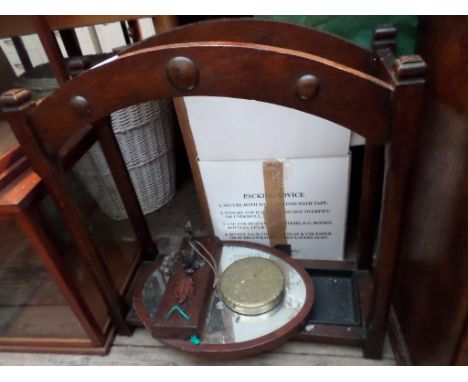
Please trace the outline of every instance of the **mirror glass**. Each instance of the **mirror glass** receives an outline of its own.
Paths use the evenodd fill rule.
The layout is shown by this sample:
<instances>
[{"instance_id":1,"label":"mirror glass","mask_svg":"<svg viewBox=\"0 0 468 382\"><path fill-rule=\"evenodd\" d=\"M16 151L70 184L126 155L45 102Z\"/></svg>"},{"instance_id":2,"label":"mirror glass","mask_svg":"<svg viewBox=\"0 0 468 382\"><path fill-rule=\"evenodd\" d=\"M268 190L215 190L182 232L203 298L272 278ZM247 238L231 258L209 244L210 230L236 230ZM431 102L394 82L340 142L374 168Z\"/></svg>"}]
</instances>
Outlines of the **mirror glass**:
<instances>
[{"instance_id":1,"label":"mirror glass","mask_svg":"<svg viewBox=\"0 0 468 382\"><path fill-rule=\"evenodd\" d=\"M282 302L271 311L257 316L248 316L236 313L228 308L222 301L218 291L214 290L210 298L210 305L204 329L200 339L203 344L225 344L242 342L251 340L261 337L277 330L286 324L296 316L304 305L306 296L306 286L300 274L290 264L278 257L266 251L239 245L224 245L222 251L219 270L221 274L233 262L249 257L261 257L272 260L282 269L285 280L285 293ZM154 319L167 283L168 277L157 269L148 279L142 293L142 301L150 318Z\"/></svg>"}]
</instances>

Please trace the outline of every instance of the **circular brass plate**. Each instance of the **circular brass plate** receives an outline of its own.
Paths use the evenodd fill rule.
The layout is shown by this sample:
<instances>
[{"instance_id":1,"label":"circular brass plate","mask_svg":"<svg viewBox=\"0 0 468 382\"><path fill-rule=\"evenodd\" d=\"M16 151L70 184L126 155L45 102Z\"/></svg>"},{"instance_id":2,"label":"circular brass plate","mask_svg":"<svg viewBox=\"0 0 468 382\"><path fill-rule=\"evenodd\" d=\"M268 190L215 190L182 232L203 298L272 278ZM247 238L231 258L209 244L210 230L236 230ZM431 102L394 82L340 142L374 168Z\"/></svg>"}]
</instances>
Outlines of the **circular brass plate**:
<instances>
[{"instance_id":1,"label":"circular brass plate","mask_svg":"<svg viewBox=\"0 0 468 382\"><path fill-rule=\"evenodd\" d=\"M231 264L222 274L219 285L219 290L224 303L232 310L238 313L246 315L257 315L265 313L271 310L279 304L283 299L285 287L285 282L283 273L280 267L273 261L265 258L257 257L252 257L240 260Z\"/></svg>"}]
</instances>

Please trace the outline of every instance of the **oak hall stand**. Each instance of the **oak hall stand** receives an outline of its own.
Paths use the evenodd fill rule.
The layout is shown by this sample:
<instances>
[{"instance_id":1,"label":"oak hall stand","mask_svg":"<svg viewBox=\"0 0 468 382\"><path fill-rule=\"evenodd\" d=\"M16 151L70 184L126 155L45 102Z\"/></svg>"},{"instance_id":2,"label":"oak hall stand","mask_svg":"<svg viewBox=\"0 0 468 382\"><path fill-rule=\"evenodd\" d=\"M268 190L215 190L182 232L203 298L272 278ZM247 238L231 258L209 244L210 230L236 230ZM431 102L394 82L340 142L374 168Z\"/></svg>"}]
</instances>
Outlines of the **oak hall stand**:
<instances>
[{"instance_id":1,"label":"oak hall stand","mask_svg":"<svg viewBox=\"0 0 468 382\"><path fill-rule=\"evenodd\" d=\"M353 330L330 324L317 325L313 331L300 333L301 339L360 345L367 357L380 357L386 331L388 310L399 246L401 218L405 203L405 191L412 166L421 111L424 63L419 56L395 58L392 50L395 32L393 28L383 28L377 31L374 54L338 38L308 28L276 22L243 19L200 23L176 29L143 42L122 53L117 59L74 78L40 103L30 102L26 93L8 92L2 96L2 105L16 134L34 169L42 178L61 214L108 307L115 325L124 332L127 328L124 321L125 305L102 261L102 256L83 220L66 178L63 163L58 154L67 140L89 124L93 125L125 205L137 238L137 247L144 258L151 258L156 251L115 138L106 118L111 112L133 104L154 99L195 95L221 96L251 99L278 104L320 116L351 129L366 138L366 147L359 228L358 255L354 263L335 263L311 260L305 264L309 269L345 269L356 274L358 278L362 323ZM377 209L381 198L383 207Z\"/></svg>"}]
</instances>

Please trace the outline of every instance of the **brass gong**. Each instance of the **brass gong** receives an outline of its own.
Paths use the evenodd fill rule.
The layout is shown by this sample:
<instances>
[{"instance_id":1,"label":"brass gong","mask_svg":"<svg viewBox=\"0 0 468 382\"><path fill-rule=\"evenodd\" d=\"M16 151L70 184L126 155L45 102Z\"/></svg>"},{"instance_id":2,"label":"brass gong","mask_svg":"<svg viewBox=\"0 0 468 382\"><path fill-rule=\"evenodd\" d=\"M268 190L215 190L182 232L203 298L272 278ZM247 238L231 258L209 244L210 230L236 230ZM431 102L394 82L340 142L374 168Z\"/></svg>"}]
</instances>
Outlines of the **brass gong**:
<instances>
[{"instance_id":1,"label":"brass gong","mask_svg":"<svg viewBox=\"0 0 468 382\"><path fill-rule=\"evenodd\" d=\"M282 270L274 261L260 257L251 257L236 261L229 266L222 274L219 284L219 291L224 302L230 309L237 313L245 315L259 315L268 312L277 306L282 300L284 296L285 284L284 276Z\"/></svg>"}]
</instances>

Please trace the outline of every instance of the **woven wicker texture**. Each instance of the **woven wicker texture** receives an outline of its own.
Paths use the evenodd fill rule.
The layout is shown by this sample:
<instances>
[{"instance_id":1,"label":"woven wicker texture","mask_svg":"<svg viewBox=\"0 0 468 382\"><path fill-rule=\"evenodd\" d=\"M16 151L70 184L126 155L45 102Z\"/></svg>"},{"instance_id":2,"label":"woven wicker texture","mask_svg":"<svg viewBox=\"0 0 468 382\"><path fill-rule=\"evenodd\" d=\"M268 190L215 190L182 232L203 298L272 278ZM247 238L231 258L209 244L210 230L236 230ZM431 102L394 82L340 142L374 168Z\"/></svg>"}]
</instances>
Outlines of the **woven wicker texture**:
<instances>
[{"instance_id":1,"label":"woven wicker texture","mask_svg":"<svg viewBox=\"0 0 468 382\"><path fill-rule=\"evenodd\" d=\"M168 202L173 196L175 192L175 172L174 155L172 147L173 129L174 120L170 100L161 100L142 103L119 110L111 115L112 126L144 214L153 212ZM85 186L101 208L107 215L116 220L121 220L128 217L99 143L97 143L79 160L74 169Z\"/></svg>"}]
</instances>

